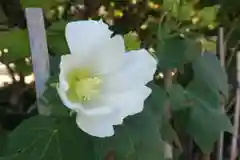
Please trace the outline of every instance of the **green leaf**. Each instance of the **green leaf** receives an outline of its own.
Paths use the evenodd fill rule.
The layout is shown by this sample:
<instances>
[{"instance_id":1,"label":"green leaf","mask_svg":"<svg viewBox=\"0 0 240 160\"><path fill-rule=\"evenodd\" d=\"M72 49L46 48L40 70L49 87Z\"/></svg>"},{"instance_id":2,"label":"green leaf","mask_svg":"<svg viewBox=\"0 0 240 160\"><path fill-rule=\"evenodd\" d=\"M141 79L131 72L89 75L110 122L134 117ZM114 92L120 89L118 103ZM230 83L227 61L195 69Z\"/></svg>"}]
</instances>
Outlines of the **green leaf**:
<instances>
[{"instance_id":1,"label":"green leaf","mask_svg":"<svg viewBox=\"0 0 240 160\"><path fill-rule=\"evenodd\" d=\"M48 28L47 33L48 44L50 49L53 53L63 55L61 54L66 54L70 53L69 50L66 40L65 35L65 29L67 22L65 21L60 21L55 23L54 23Z\"/></svg>"},{"instance_id":2,"label":"green leaf","mask_svg":"<svg viewBox=\"0 0 240 160\"><path fill-rule=\"evenodd\" d=\"M135 157L134 159L140 160L144 160L148 159L153 160L163 160L163 152L161 136L159 132L159 124L157 120L151 110L150 106L146 106L143 112L139 114L129 117L125 119L123 125L115 127L115 134L113 137L102 139L95 139L95 149L97 156L98 154L98 159L104 159L107 153L114 152L114 160L131 160L131 157Z\"/></svg>"},{"instance_id":3,"label":"green leaf","mask_svg":"<svg viewBox=\"0 0 240 160\"><path fill-rule=\"evenodd\" d=\"M180 0L164 0L162 6L162 8L165 8L163 9L169 12L170 10L170 14L174 17L177 17L180 5Z\"/></svg>"},{"instance_id":4,"label":"green leaf","mask_svg":"<svg viewBox=\"0 0 240 160\"><path fill-rule=\"evenodd\" d=\"M159 66L165 69L178 67L183 65L184 63L185 56L184 55L186 48L186 47L184 44L184 40L180 38L176 38L172 39L167 39L162 42L158 43L157 50L157 56L159 60Z\"/></svg>"},{"instance_id":5,"label":"green leaf","mask_svg":"<svg viewBox=\"0 0 240 160\"><path fill-rule=\"evenodd\" d=\"M194 12L194 5L192 3L188 2L187 3L181 4L180 8L179 9L179 13L176 18L181 21L191 20L191 18Z\"/></svg>"},{"instance_id":6,"label":"green leaf","mask_svg":"<svg viewBox=\"0 0 240 160\"><path fill-rule=\"evenodd\" d=\"M15 71L19 73L21 73L25 76L30 75L32 72L32 65L31 64L27 64L24 60L20 60L18 61L17 61L14 63L16 66L14 70Z\"/></svg>"},{"instance_id":7,"label":"green leaf","mask_svg":"<svg viewBox=\"0 0 240 160\"><path fill-rule=\"evenodd\" d=\"M171 10L173 8L174 4L179 4L180 2L180 0L163 0L163 2L162 6L164 9Z\"/></svg>"},{"instance_id":8,"label":"green leaf","mask_svg":"<svg viewBox=\"0 0 240 160\"><path fill-rule=\"evenodd\" d=\"M216 56L216 55L208 53L205 53L193 63L193 65L194 75L195 79L199 80L209 85L210 88L214 91L221 91L226 97L227 99L228 95L228 88L227 75L223 68L221 66L220 62Z\"/></svg>"},{"instance_id":9,"label":"green leaf","mask_svg":"<svg viewBox=\"0 0 240 160\"><path fill-rule=\"evenodd\" d=\"M207 26L214 22L216 18L218 12L219 6L220 5L217 5L209 7L204 7L198 14L199 18L200 16L200 21L199 25L205 27L203 26Z\"/></svg>"},{"instance_id":10,"label":"green leaf","mask_svg":"<svg viewBox=\"0 0 240 160\"><path fill-rule=\"evenodd\" d=\"M0 126L0 157L5 155L7 145L8 139L8 135L6 131L2 129L1 128L1 124Z\"/></svg>"},{"instance_id":11,"label":"green leaf","mask_svg":"<svg viewBox=\"0 0 240 160\"><path fill-rule=\"evenodd\" d=\"M182 110L190 106L187 103L186 92L182 86L178 84L173 84L170 89L168 93L169 93L169 98L171 106L171 109L174 111Z\"/></svg>"},{"instance_id":12,"label":"green leaf","mask_svg":"<svg viewBox=\"0 0 240 160\"><path fill-rule=\"evenodd\" d=\"M202 45L202 47L205 53L206 52L216 53L216 47L217 49L216 44L216 40L212 39L207 39L203 37L199 38L198 37L198 41L200 41Z\"/></svg>"},{"instance_id":13,"label":"green leaf","mask_svg":"<svg viewBox=\"0 0 240 160\"><path fill-rule=\"evenodd\" d=\"M152 2L159 4L161 3L161 0L152 0Z\"/></svg>"},{"instance_id":14,"label":"green leaf","mask_svg":"<svg viewBox=\"0 0 240 160\"><path fill-rule=\"evenodd\" d=\"M158 40L162 42L163 40L168 38L170 35L171 30L171 26L166 23L161 23L163 24L159 24L157 30L158 28L157 32L157 36ZM167 22L170 23L170 21ZM176 25L175 23L174 26Z\"/></svg>"},{"instance_id":15,"label":"green leaf","mask_svg":"<svg viewBox=\"0 0 240 160\"><path fill-rule=\"evenodd\" d=\"M192 15L193 17L194 9L194 3L185 1L177 0L164 0L162 6L165 10L169 12L169 14L178 20L181 21L191 20Z\"/></svg>"},{"instance_id":16,"label":"green leaf","mask_svg":"<svg viewBox=\"0 0 240 160\"><path fill-rule=\"evenodd\" d=\"M221 132L226 131L231 132L232 128L231 123L226 114L222 110L220 104L220 98L219 93L211 90L208 86L197 79L194 79L189 85L186 90L187 90L188 99L191 101L191 106L187 122L187 131L193 138L196 143L204 153L209 153L212 151L214 144L219 137Z\"/></svg>"},{"instance_id":17,"label":"green leaf","mask_svg":"<svg viewBox=\"0 0 240 160\"><path fill-rule=\"evenodd\" d=\"M159 66L163 69L176 68L183 67L184 64L188 62L190 62L194 60L198 57L200 56L201 50L201 45L195 41L194 41L187 39L183 39L179 37L175 37L171 38L163 40L163 42L160 41L158 42L157 51L156 53L159 60Z\"/></svg>"},{"instance_id":18,"label":"green leaf","mask_svg":"<svg viewBox=\"0 0 240 160\"><path fill-rule=\"evenodd\" d=\"M197 99L194 102L194 106L191 111L191 115L189 120L188 129L188 133L192 136L194 140L204 153L210 153L213 149L214 144L217 140L219 137L221 132L226 131L227 131L231 132L232 128L232 127L231 123L226 114L221 111L221 109L214 109L205 102Z\"/></svg>"},{"instance_id":19,"label":"green leaf","mask_svg":"<svg viewBox=\"0 0 240 160\"><path fill-rule=\"evenodd\" d=\"M49 56L50 66L50 70L51 76L52 74L55 79L54 82L58 82L58 76L60 72L60 66L59 68L61 60L61 55L55 55L53 56Z\"/></svg>"},{"instance_id":20,"label":"green leaf","mask_svg":"<svg viewBox=\"0 0 240 160\"><path fill-rule=\"evenodd\" d=\"M188 85L186 89L187 95L187 97L191 99L193 95L194 98L197 97L200 99L202 99L206 102L211 105L212 108L220 109L220 97L219 92L214 91L205 84L204 84L200 81L196 79L193 79Z\"/></svg>"},{"instance_id":21,"label":"green leaf","mask_svg":"<svg viewBox=\"0 0 240 160\"><path fill-rule=\"evenodd\" d=\"M62 3L66 1L67 0L20 0L20 2L23 8L32 8L36 7L38 8L42 8L46 11L50 10L51 8L52 7L57 6L58 3Z\"/></svg>"},{"instance_id":22,"label":"green leaf","mask_svg":"<svg viewBox=\"0 0 240 160\"><path fill-rule=\"evenodd\" d=\"M190 113L189 115L191 108L187 108L184 110L180 110L172 112L173 121L175 129L179 132L177 133L181 133L181 131L184 135L186 132L188 127L189 119Z\"/></svg>"},{"instance_id":23,"label":"green leaf","mask_svg":"<svg viewBox=\"0 0 240 160\"><path fill-rule=\"evenodd\" d=\"M152 108L156 114L156 115L161 117L161 115L165 113L164 110L166 102L168 98L167 96L167 92L162 88L158 86L152 82L153 83L149 83L148 86L149 87L152 89L152 92L148 99L146 101L147 104L151 106L152 106Z\"/></svg>"},{"instance_id":24,"label":"green leaf","mask_svg":"<svg viewBox=\"0 0 240 160\"><path fill-rule=\"evenodd\" d=\"M8 154L9 156L4 159L9 160L31 160L36 159L47 160L51 159L67 160L77 160L81 159L86 160L95 160L92 145L88 135L82 132L76 125L76 121L71 119L65 118L59 119L48 117L40 116L36 116L25 121L12 132L9 137Z\"/></svg>"},{"instance_id":25,"label":"green leaf","mask_svg":"<svg viewBox=\"0 0 240 160\"><path fill-rule=\"evenodd\" d=\"M135 34L137 33L133 33L131 32L129 33L125 35L124 34L124 38L126 49L126 51L135 50L139 49L140 47L140 42L137 35Z\"/></svg>"},{"instance_id":26,"label":"green leaf","mask_svg":"<svg viewBox=\"0 0 240 160\"><path fill-rule=\"evenodd\" d=\"M4 53L2 56L2 57L7 63L13 62L17 60L22 59L30 55L30 51L29 44L28 35L26 30L16 29L12 29L9 31L0 32L0 37L2 37L0 40L0 50L3 50L4 48L8 49L8 53Z\"/></svg>"},{"instance_id":27,"label":"green leaf","mask_svg":"<svg viewBox=\"0 0 240 160\"><path fill-rule=\"evenodd\" d=\"M173 148L173 160L180 160L182 154L182 150L181 150L177 148Z\"/></svg>"},{"instance_id":28,"label":"green leaf","mask_svg":"<svg viewBox=\"0 0 240 160\"><path fill-rule=\"evenodd\" d=\"M198 42L194 40L189 39L185 39L185 44L187 47L186 46L185 56L186 60L184 61L189 62L191 62L198 58L201 55L202 51L201 43Z\"/></svg>"},{"instance_id":29,"label":"green leaf","mask_svg":"<svg viewBox=\"0 0 240 160\"><path fill-rule=\"evenodd\" d=\"M1 6L0 8L0 19L1 21L0 22L6 22L8 20Z\"/></svg>"},{"instance_id":30,"label":"green leaf","mask_svg":"<svg viewBox=\"0 0 240 160\"><path fill-rule=\"evenodd\" d=\"M69 117L69 109L65 106L64 105L61 100L57 92L56 87L57 87L55 83L48 82L49 84L49 85L45 91L43 95L40 99L40 103L45 106L48 106L51 110L51 115L54 116L58 116ZM51 77L53 78L49 80L55 80L56 77Z\"/></svg>"},{"instance_id":31,"label":"green leaf","mask_svg":"<svg viewBox=\"0 0 240 160\"><path fill-rule=\"evenodd\" d=\"M84 4L84 0L73 0L71 1L75 4Z\"/></svg>"}]
</instances>

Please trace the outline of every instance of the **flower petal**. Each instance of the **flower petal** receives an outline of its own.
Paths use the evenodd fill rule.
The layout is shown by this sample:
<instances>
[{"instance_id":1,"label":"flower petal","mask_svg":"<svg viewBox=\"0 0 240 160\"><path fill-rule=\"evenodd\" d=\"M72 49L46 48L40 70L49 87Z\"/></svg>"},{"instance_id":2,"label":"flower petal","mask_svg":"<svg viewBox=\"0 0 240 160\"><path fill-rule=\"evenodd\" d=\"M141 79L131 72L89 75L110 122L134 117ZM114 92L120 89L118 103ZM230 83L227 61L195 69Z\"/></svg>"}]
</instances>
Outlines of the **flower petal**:
<instances>
[{"instance_id":1,"label":"flower petal","mask_svg":"<svg viewBox=\"0 0 240 160\"><path fill-rule=\"evenodd\" d=\"M90 64L94 74L105 74L115 70L120 66L121 66L124 58L125 49L123 37L119 35L117 35L111 38L112 32L109 30L107 25L101 21L95 21L89 20L91 21L81 21L71 22L67 25L66 30L66 35L67 41L72 55L79 55L78 59L87 59L91 60Z\"/></svg>"},{"instance_id":2,"label":"flower petal","mask_svg":"<svg viewBox=\"0 0 240 160\"><path fill-rule=\"evenodd\" d=\"M76 111L80 108L84 108L80 105L82 104L73 103L70 101L68 99L65 92L62 88L58 87L60 88L57 88L58 93L60 98L65 106L68 107L68 108L73 110Z\"/></svg>"},{"instance_id":3,"label":"flower petal","mask_svg":"<svg viewBox=\"0 0 240 160\"><path fill-rule=\"evenodd\" d=\"M57 88L58 93L60 98L65 106L72 110L76 112L82 112L86 115L92 116L97 115L104 115L108 114L113 111L108 107L107 107L100 105L94 106L86 105L79 103L74 103L68 100L67 96L65 91L59 87L60 88Z\"/></svg>"},{"instance_id":4,"label":"flower petal","mask_svg":"<svg viewBox=\"0 0 240 160\"><path fill-rule=\"evenodd\" d=\"M79 21L71 22L67 24L65 33L67 42L69 47L72 54L87 54L93 50L97 46L103 42L109 39L110 39L112 32L108 29L108 25L104 23L101 21L88 20L86 21Z\"/></svg>"},{"instance_id":5,"label":"flower petal","mask_svg":"<svg viewBox=\"0 0 240 160\"><path fill-rule=\"evenodd\" d=\"M99 75L104 74L110 73L117 70L118 69L123 65L125 49L123 37L119 35L116 35L109 40L104 43L100 46L96 46L95 52L92 56L92 62L91 62L94 72Z\"/></svg>"},{"instance_id":6,"label":"flower petal","mask_svg":"<svg viewBox=\"0 0 240 160\"><path fill-rule=\"evenodd\" d=\"M103 116L89 116L79 113L77 113L76 122L79 128L81 129L85 132L93 136L100 137L109 137L113 135L114 133L114 129L112 123L111 125L111 120Z\"/></svg>"},{"instance_id":7,"label":"flower petal","mask_svg":"<svg viewBox=\"0 0 240 160\"><path fill-rule=\"evenodd\" d=\"M157 67L157 62L145 49L141 49L141 50L132 51L125 54L125 62L122 68L112 74L102 75L103 83L102 90L108 92L108 91L117 92L122 92L126 90L137 88L146 84L150 81L153 80L153 77Z\"/></svg>"},{"instance_id":8,"label":"flower petal","mask_svg":"<svg viewBox=\"0 0 240 160\"><path fill-rule=\"evenodd\" d=\"M69 55L65 55L61 56L60 69L59 80L60 84L59 82L60 87L66 91L68 88L69 87L67 82L66 80L67 74L71 69L78 68L90 68L90 60L85 57L80 57L77 55L67 54Z\"/></svg>"},{"instance_id":9,"label":"flower petal","mask_svg":"<svg viewBox=\"0 0 240 160\"><path fill-rule=\"evenodd\" d=\"M144 106L144 102L146 98L150 95L151 91L151 89L145 86L143 86L138 88L121 93L117 94L112 93L108 93L103 95L102 96L103 101L105 102L107 106L109 106L114 109L115 118L113 122L114 125L118 125L122 123L122 121L125 117L139 113L143 110Z\"/></svg>"}]
</instances>

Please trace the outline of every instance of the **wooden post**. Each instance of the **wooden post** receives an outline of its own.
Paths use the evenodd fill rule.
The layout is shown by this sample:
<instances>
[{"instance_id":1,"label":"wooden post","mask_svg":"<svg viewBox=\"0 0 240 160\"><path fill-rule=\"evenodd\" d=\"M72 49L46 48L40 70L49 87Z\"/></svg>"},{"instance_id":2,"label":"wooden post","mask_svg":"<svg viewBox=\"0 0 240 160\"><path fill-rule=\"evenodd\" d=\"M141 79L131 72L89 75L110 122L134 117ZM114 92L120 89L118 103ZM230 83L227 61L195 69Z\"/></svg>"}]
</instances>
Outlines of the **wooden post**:
<instances>
[{"instance_id":1,"label":"wooden post","mask_svg":"<svg viewBox=\"0 0 240 160\"><path fill-rule=\"evenodd\" d=\"M43 13L41 8L26 8L25 11L26 18L27 22L27 26L29 35L30 46L31 54L33 69L35 80L36 93L37 99L38 111L40 115L49 115L50 113L50 109L45 106L41 105L41 103L39 103L39 99L42 95L45 89L45 84L48 79L50 74L49 61L48 51L47 44L45 27L44 22Z\"/></svg>"},{"instance_id":2,"label":"wooden post","mask_svg":"<svg viewBox=\"0 0 240 160\"><path fill-rule=\"evenodd\" d=\"M225 66L225 51L224 34L224 28L222 27L220 27L218 31L218 42L217 51L220 56L220 59L221 65L223 68L224 70ZM218 142L218 149L217 156L217 160L223 160L223 155L224 139L224 134L223 131L220 135L220 138ZM221 107L223 113L224 111L225 113L225 106L223 103ZM223 98L222 101L223 102L224 102Z\"/></svg>"},{"instance_id":3,"label":"wooden post","mask_svg":"<svg viewBox=\"0 0 240 160\"><path fill-rule=\"evenodd\" d=\"M236 102L234 114L234 123L233 134L231 148L231 155L230 160L236 160L237 157L239 152L238 152L237 148L238 149L237 143L239 136L238 138L239 132L238 133L239 129L240 112L240 86L239 88L240 80L240 51L238 51L237 54L237 79L238 85L236 93Z\"/></svg>"}]
</instances>

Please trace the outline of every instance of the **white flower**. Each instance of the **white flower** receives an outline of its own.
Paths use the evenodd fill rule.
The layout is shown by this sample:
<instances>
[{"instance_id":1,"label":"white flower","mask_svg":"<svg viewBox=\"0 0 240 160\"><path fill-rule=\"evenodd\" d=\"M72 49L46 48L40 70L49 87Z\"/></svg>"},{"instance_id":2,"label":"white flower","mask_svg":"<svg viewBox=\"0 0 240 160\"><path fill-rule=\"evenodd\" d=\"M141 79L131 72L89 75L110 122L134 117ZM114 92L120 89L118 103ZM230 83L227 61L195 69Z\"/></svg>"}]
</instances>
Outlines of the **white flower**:
<instances>
[{"instance_id":1,"label":"white flower","mask_svg":"<svg viewBox=\"0 0 240 160\"><path fill-rule=\"evenodd\" d=\"M117 35L111 38L112 32L109 30L107 25L101 21L87 20L89 21L78 21L68 23L66 27L66 38L71 54L65 55L61 57L59 81L58 92L63 104L77 113L76 123L82 130L93 136L102 137L112 136L114 133L113 125L117 125L122 124L124 118L130 115L133 115L142 111L143 110L144 100L151 94L151 89L145 86L148 82L152 80L156 68L157 62L145 49L137 50L125 53L124 41L122 36Z\"/></svg>"}]
</instances>

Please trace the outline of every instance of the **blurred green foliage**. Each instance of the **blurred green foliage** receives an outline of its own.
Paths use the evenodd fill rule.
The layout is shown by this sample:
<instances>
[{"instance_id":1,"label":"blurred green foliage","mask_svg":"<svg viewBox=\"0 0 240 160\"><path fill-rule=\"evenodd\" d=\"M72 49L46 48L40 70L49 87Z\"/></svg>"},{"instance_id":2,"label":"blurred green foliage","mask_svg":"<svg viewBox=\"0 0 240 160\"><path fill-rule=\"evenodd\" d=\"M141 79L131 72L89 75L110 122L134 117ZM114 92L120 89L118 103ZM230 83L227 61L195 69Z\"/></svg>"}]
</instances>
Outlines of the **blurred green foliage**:
<instances>
[{"instance_id":1,"label":"blurred green foliage","mask_svg":"<svg viewBox=\"0 0 240 160\"><path fill-rule=\"evenodd\" d=\"M227 60L231 64L230 58L234 57L235 52L232 53L232 49L236 51L239 47L239 15L240 3L236 0L231 1L223 0L216 1L204 0L116 0L95 0L91 1L75 0L3 0L0 4L0 52L8 48L8 53L3 53L0 57L0 62L8 66L12 63L16 64L13 72L25 75L30 74L31 65L25 61L30 55L26 24L23 12L25 7L42 7L44 11L49 53L52 57L58 57L63 54L68 54L69 50L66 43L64 30L67 22L72 20L87 19L102 19L110 25L110 29L116 33L124 35L126 50L136 49L140 47L148 49L158 58L159 62L154 85L150 84L153 92L147 101L144 112L132 118L126 120L126 126L116 127L116 136L102 140L90 139L94 142L93 147L98 159L102 159L114 150L114 159L127 160L147 160L158 160L163 159L162 154L163 150L162 146L163 140L174 144L175 148L182 153L186 154L182 147L186 146L181 134L193 137L192 138L204 154L212 152L215 142L222 131L231 132L231 124L226 114L221 112L220 107L221 96L229 97L228 79L236 77L227 76L216 55L216 38L218 26L224 26L226 30ZM64 158L68 149L64 148L74 141L61 137L57 137L56 133L66 132L63 128L72 123L62 125L62 121L58 123L55 119L36 116L24 122L10 136L10 154L17 153L19 149L26 147L35 139L35 134L41 134L45 135L30 147L16 155L18 160L29 158L29 152L34 157L41 157L46 160L57 156L60 149ZM44 95L46 99L44 103L51 105L54 116L64 117L69 114L67 110L58 109L61 105L50 102L60 101L51 87ZM159 74L170 70L174 71L173 84L169 90L162 89L163 80ZM49 123L48 128L51 132L35 132L30 128L36 124L40 129ZM172 117L170 122L165 113L165 105L170 101ZM72 150L72 154L76 160L79 152ZM54 68L58 68L58 63L51 61ZM52 152L45 155L43 147ZM21 142L24 136L30 137L27 141ZM79 141L85 136L90 138L84 135L78 137ZM179 81L183 77L188 77L183 81ZM88 155L86 151L81 158ZM30 130L27 135L25 130ZM52 137L57 138L51 141ZM190 65L189 69L185 68ZM204 52L211 52L202 54Z\"/></svg>"}]
</instances>

